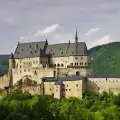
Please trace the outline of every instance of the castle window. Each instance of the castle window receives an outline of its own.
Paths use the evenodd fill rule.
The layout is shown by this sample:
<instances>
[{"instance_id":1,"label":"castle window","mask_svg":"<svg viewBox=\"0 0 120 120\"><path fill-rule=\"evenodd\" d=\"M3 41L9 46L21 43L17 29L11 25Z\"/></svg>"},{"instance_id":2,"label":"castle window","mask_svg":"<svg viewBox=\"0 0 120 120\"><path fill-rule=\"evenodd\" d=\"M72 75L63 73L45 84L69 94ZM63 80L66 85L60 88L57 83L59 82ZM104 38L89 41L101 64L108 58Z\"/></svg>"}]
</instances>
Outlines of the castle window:
<instances>
[{"instance_id":1,"label":"castle window","mask_svg":"<svg viewBox=\"0 0 120 120\"><path fill-rule=\"evenodd\" d=\"M52 51L52 49L49 50Z\"/></svg>"},{"instance_id":2,"label":"castle window","mask_svg":"<svg viewBox=\"0 0 120 120\"><path fill-rule=\"evenodd\" d=\"M23 49L22 50L23 52Z\"/></svg>"},{"instance_id":3,"label":"castle window","mask_svg":"<svg viewBox=\"0 0 120 120\"><path fill-rule=\"evenodd\" d=\"M38 63L38 61L35 62Z\"/></svg>"},{"instance_id":4,"label":"castle window","mask_svg":"<svg viewBox=\"0 0 120 120\"><path fill-rule=\"evenodd\" d=\"M76 87L78 87L78 84L76 84Z\"/></svg>"},{"instance_id":5,"label":"castle window","mask_svg":"<svg viewBox=\"0 0 120 120\"><path fill-rule=\"evenodd\" d=\"M75 64L78 65L78 63Z\"/></svg>"},{"instance_id":6,"label":"castle window","mask_svg":"<svg viewBox=\"0 0 120 120\"><path fill-rule=\"evenodd\" d=\"M55 53L52 54L55 55Z\"/></svg>"},{"instance_id":7,"label":"castle window","mask_svg":"<svg viewBox=\"0 0 120 120\"><path fill-rule=\"evenodd\" d=\"M26 69L24 69L24 72L26 72Z\"/></svg>"},{"instance_id":8,"label":"castle window","mask_svg":"<svg viewBox=\"0 0 120 120\"><path fill-rule=\"evenodd\" d=\"M61 68L62 67L65 65L61 64Z\"/></svg>"},{"instance_id":9,"label":"castle window","mask_svg":"<svg viewBox=\"0 0 120 120\"><path fill-rule=\"evenodd\" d=\"M57 64L58 67L60 67L60 64Z\"/></svg>"},{"instance_id":10,"label":"castle window","mask_svg":"<svg viewBox=\"0 0 120 120\"><path fill-rule=\"evenodd\" d=\"M30 69L28 69L28 72L30 72Z\"/></svg>"},{"instance_id":11,"label":"castle window","mask_svg":"<svg viewBox=\"0 0 120 120\"><path fill-rule=\"evenodd\" d=\"M39 88L38 89L39 91Z\"/></svg>"},{"instance_id":12,"label":"castle window","mask_svg":"<svg viewBox=\"0 0 120 120\"><path fill-rule=\"evenodd\" d=\"M29 52L32 53L32 51Z\"/></svg>"},{"instance_id":13,"label":"castle window","mask_svg":"<svg viewBox=\"0 0 120 120\"><path fill-rule=\"evenodd\" d=\"M66 90L67 92L67 89Z\"/></svg>"},{"instance_id":14,"label":"castle window","mask_svg":"<svg viewBox=\"0 0 120 120\"><path fill-rule=\"evenodd\" d=\"M78 72L77 70L76 75L79 76L80 74L79 70Z\"/></svg>"},{"instance_id":15,"label":"castle window","mask_svg":"<svg viewBox=\"0 0 120 120\"><path fill-rule=\"evenodd\" d=\"M31 45L30 48L32 47Z\"/></svg>"},{"instance_id":16,"label":"castle window","mask_svg":"<svg viewBox=\"0 0 120 120\"><path fill-rule=\"evenodd\" d=\"M64 87L62 90L63 91L65 91Z\"/></svg>"},{"instance_id":17,"label":"castle window","mask_svg":"<svg viewBox=\"0 0 120 120\"><path fill-rule=\"evenodd\" d=\"M71 53L74 54L74 52Z\"/></svg>"},{"instance_id":18,"label":"castle window","mask_svg":"<svg viewBox=\"0 0 120 120\"><path fill-rule=\"evenodd\" d=\"M21 64L20 67L21 68L22 68Z\"/></svg>"},{"instance_id":19,"label":"castle window","mask_svg":"<svg viewBox=\"0 0 120 120\"><path fill-rule=\"evenodd\" d=\"M19 52L16 53L19 54Z\"/></svg>"},{"instance_id":20,"label":"castle window","mask_svg":"<svg viewBox=\"0 0 120 120\"><path fill-rule=\"evenodd\" d=\"M35 61L33 61L33 64L35 64Z\"/></svg>"},{"instance_id":21,"label":"castle window","mask_svg":"<svg viewBox=\"0 0 120 120\"><path fill-rule=\"evenodd\" d=\"M84 57L81 57L81 61L83 58Z\"/></svg>"},{"instance_id":22,"label":"castle window","mask_svg":"<svg viewBox=\"0 0 120 120\"><path fill-rule=\"evenodd\" d=\"M56 89L56 93L58 90L59 89Z\"/></svg>"},{"instance_id":23,"label":"castle window","mask_svg":"<svg viewBox=\"0 0 120 120\"><path fill-rule=\"evenodd\" d=\"M71 89L68 90L71 91Z\"/></svg>"},{"instance_id":24,"label":"castle window","mask_svg":"<svg viewBox=\"0 0 120 120\"><path fill-rule=\"evenodd\" d=\"M36 45L36 48L38 48L38 45Z\"/></svg>"},{"instance_id":25,"label":"castle window","mask_svg":"<svg viewBox=\"0 0 120 120\"><path fill-rule=\"evenodd\" d=\"M21 71L20 72L21 74Z\"/></svg>"},{"instance_id":26,"label":"castle window","mask_svg":"<svg viewBox=\"0 0 120 120\"><path fill-rule=\"evenodd\" d=\"M37 53L36 49L35 52L36 53Z\"/></svg>"},{"instance_id":27,"label":"castle window","mask_svg":"<svg viewBox=\"0 0 120 120\"><path fill-rule=\"evenodd\" d=\"M68 85L67 86L68 88Z\"/></svg>"},{"instance_id":28,"label":"castle window","mask_svg":"<svg viewBox=\"0 0 120 120\"><path fill-rule=\"evenodd\" d=\"M63 52L60 53L63 54Z\"/></svg>"},{"instance_id":29,"label":"castle window","mask_svg":"<svg viewBox=\"0 0 120 120\"><path fill-rule=\"evenodd\" d=\"M75 59L78 59L78 57L75 57Z\"/></svg>"},{"instance_id":30,"label":"castle window","mask_svg":"<svg viewBox=\"0 0 120 120\"><path fill-rule=\"evenodd\" d=\"M60 49L61 51L61 48Z\"/></svg>"},{"instance_id":31,"label":"castle window","mask_svg":"<svg viewBox=\"0 0 120 120\"><path fill-rule=\"evenodd\" d=\"M37 74L36 69L34 72L36 76Z\"/></svg>"},{"instance_id":32,"label":"castle window","mask_svg":"<svg viewBox=\"0 0 120 120\"><path fill-rule=\"evenodd\" d=\"M73 66L73 63L70 63L71 66Z\"/></svg>"},{"instance_id":33,"label":"castle window","mask_svg":"<svg viewBox=\"0 0 120 120\"><path fill-rule=\"evenodd\" d=\"M33 90L34 92L34 89Z\"/></svg>"}]
</instances>

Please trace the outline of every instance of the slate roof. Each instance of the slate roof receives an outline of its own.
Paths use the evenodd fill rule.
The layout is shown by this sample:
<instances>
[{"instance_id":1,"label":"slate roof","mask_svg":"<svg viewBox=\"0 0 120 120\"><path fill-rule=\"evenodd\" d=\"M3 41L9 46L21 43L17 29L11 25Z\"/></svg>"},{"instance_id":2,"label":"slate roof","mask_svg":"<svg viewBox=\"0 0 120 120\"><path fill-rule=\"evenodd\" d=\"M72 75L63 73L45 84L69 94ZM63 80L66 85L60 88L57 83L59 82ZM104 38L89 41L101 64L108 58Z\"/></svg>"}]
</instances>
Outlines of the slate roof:
<instances>
[{"instance_id":1,"label":"slate roof","mask_svg":"<svg viewBox=\"0 0 120 120\"><path fill-rule=\"evenodd\" d=\"M45 82L54 82L57 81L55 82L62 81L71 81L80 80L84 80L84 77L82 76L78 76L74 75L72 76L68 76L64 77L64 76L56 78L50 77L48 77L44 78Z\"/></svg>"},{"instance_id":2,"label":"slate roof","mask_svg":"<svg viewBox=\"0 0 120 120\"><path fill-rule=\"evenodd\" d=\"M54 57L71 56L69 55L87 55L87 48L85 42L78 42L78 45L77 49L78 47L77 51L78 51L76 54L76 43L71 43L67 42L69 43L64 43L58 44L48 45L46 52L46 54L50 54Z\"/></svg>"},{"instance_id":3,"label":"slate roof","mask_svg":"<svg viewBox=\"0 0 120 120\"><path fill-rule=\"evenodd\" d=\"M35 57L39 57L40 55L40 50L43 50L45 46L46 42L47 41L40 41L42 42L37 42L23 43L19 43L17 46L16 50L14 54L14 58L24 58Z\"/></svg>"},{"instance_id":4,"label":"slate roof","mask_svg":"<svg viewBox=\"0 0 120 120\"><path fill-rule=\"evenodd\" d=\"M61 57L73 55L88 55L87 47L86 46L85 42L78 42L77 44L75 43L69 43L71 42L58 44L48 45L46 46L47 41L43 41L41 42L36 42L24 43L20 43L18 44L14 54L14 58L19 58L17 59L26 58L37 57L42 56L46 56L51 55L53 57ZM76 49L77 47L77 51Z\"/></svg>"},{"instance_id":5,"label":"slate roof","mask_svg":"<svg viewBox=\"0 0 120 120\"><path fill-rule=\"evenodd\" d=\"M120 74L112 74L114 75L110 74L102 74L100 75L90 75L86 77L91 78L120 78Z\"/></svg>"}]
</instances>

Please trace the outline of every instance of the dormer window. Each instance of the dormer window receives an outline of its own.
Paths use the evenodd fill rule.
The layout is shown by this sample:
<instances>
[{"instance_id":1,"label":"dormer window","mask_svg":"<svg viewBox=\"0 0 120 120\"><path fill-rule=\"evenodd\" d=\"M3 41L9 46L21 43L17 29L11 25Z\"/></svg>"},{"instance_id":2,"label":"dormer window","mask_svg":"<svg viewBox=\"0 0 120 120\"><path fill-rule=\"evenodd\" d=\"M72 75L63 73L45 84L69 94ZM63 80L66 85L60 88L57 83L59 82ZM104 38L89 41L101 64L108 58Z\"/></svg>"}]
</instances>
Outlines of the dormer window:
<instances>
[{"instance_id":1,"label":"dormer window","mask_svg":"<svg viewBox=\"0 0 120 120\"><path fill-rule=\"evenodd\" d=\"M36 45L36 48L38 48L38 45Z\"/></svg>"}]
</instances>

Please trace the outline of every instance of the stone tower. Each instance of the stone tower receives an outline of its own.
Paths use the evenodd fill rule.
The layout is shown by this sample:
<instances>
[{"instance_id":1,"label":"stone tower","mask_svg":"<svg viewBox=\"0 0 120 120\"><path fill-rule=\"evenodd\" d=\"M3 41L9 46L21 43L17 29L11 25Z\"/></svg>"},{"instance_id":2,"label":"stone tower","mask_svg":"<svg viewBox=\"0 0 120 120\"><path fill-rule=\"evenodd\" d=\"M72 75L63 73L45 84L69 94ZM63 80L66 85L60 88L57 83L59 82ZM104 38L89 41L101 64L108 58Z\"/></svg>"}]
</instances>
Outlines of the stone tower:
<instances>
[{"instance_id":1,"label":"stone tower","mask_svg":"<svg viewBox=\"0 0 120 120\"><path fill-rule=\"evenodd\" d=\"M12 52L9 58L9 67L8 76L9 82L9 86L10 88L13 84L13 80L12 69L16 68L15 67L15 61L13 53Z\"/></svg>"}]
</instances>

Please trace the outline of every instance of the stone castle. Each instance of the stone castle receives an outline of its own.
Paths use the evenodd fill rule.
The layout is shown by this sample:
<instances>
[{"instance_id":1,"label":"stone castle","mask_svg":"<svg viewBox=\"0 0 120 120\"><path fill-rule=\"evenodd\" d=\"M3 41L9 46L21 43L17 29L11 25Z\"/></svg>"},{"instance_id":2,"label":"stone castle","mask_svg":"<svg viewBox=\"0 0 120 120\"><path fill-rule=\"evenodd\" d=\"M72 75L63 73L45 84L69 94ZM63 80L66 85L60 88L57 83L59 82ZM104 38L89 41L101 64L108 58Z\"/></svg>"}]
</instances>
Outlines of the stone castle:
<instances>
[{"instance_id":1,"label":"stone castle","mask_svg":"<svg viewBox=\"0 0 120 120\"><path fill-rule=\"evenodd\" d=\"M0 77L0 88L6 90L11 89L15 89L19 88L20 89L24 92L26 91L32 94L51 95L58 99L62 98L66 98L73 97L82 98L83 94L88 90L89 91L96 92L96 93L105 91L107 92L111 91L115 93L116 94L120 93L120 75L93 75L91 62L89 57L87 47L85 42L80 42L78 41L77 30L76 32L75 41L74 43L68 42L69 43L54 44L50 45L47 40L39 42L23 43L18 43L14 55L13 52L10 56L9 61L9 69L8 74Z\"/></svg>"}]
</instances>

